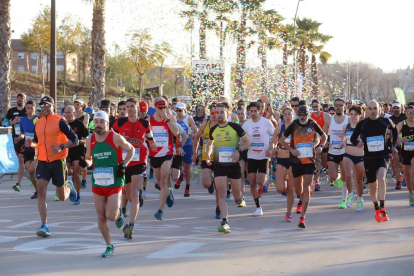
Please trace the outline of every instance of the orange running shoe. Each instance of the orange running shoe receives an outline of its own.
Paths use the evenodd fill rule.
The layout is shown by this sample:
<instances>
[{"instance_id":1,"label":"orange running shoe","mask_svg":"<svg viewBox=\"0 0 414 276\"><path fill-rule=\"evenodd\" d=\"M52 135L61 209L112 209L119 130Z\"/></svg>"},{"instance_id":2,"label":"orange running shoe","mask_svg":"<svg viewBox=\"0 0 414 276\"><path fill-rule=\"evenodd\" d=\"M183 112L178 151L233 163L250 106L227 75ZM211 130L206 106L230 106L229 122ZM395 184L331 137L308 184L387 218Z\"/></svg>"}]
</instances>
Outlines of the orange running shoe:
<instances>
[{"instance_id":1,"label":"orange running shoe","mask_svg":"<svg viewBox=\"0 0 414 276\"><path fill-rule=\"evenodd\" d=\"M259 187L258 192L258 196L261 197L263 193L263 188L261 187Z\"/></svg>"},{"instance_id":2,"label":"orange running shoe","mask_svg":"<svg viewBox=\"0 0 414 276\"><path fill-rule=\"evenodd\" d=\"M382 221L382 212L379 210L375 210L375 218L378 223L381 223Z\"/></svg>"},{"instance_id":3,"label":"orange running shoe","mask_svg":"<svg viewBox=\"0 0 414 276\"><path fill-rule=\"evenodd\" d=\"M301 228L306 228L305 220L302 216L299 221L298 227Z\"/></svg>"},{"instance_id":4,"label":"orange running shoe","mask_svg":"<svg viewBox=\"0 0 414 276\"><path fill-rule=\"evenodd\" d=\"M380 209L380 212L382 216L381 221L381 222L385 222L389 221L389 216L388 216L386 211L385 208L381 208L383 209Z\"/></svg>"},{"instance_id":5,"label":"orange running shoe","mask_svg":"<svg viewBox=\"0 0 414 276\"><path fill-rule=\"evenodd\" d=\"M298 204L296 209L296 213L299 214L303 213L302 212L302 205L300 205Z\"/></svg>"}]
</instances>

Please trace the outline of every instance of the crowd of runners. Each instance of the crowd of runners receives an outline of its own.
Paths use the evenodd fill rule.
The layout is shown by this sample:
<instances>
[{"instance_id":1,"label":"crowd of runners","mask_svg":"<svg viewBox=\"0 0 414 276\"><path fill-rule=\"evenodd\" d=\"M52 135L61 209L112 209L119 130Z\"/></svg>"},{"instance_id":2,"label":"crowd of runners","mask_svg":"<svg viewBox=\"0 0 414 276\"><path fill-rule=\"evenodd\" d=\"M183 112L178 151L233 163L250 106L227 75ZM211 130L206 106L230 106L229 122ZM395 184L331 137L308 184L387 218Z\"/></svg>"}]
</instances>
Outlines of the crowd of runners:
<instances>
[{"instance_id":1,"label":"crowd of runners","mask_svg":"<svg viewBox=\"0 0 414 276\"><path fill-rule=\"evenodd\" d=\"M125 239L132 239L135 221L146 196L147 179L155 178L155 188L159 190L159 207L153 216L158 220L163 220L165 205L171 208L174 204L173 192L185 181L184 197L190 197L192 166L201 167L201 183L209 194L215 194L216 203L211 210L220 221L218 232L230 233L228 203L233 196L237 207L246 207L245 187L249 187L256 209L252 215L256 217L265 215L259 200L268 190L269 182L275 179L277 192L287 197L285 221L291 224L295 198L299 198L295 213L300 214L298 227L306 228L305 221L313 192L321 192L321 185L337 186L343 197L338 203L340 209L352 208L355 202L358 213L364 210L363 194L369 191L375 212L374 218L378 223L390 221L385 208L386 180L389 164L396 179L395 190L407 186L409 206L414 206L413 182L414 150L414 101L405 106L396 101L391 104L372 101L366 103L352 103L340 98L334 100L331 105L315 99L309 102L295 97L284 103L275 103L265 96L250 104L241 100L232 104L223 96L215 102L199 104L192 110L188 104L164 96L155 98L147 93L141 102L133 98L114 104L104 99L96 109L79 98L71 102L66 100L63 109L56 114L54 99L48 96L41 98L39 105L33 101L26 101L26 95L21 93L17 95L17 106L8 111L4 125L11 125L15 148L19 160L18 181L12 188L19 193L25 169L36 192L31 198L37 199L41 225L36 232L37 237L51 236L47 223L46 191L50 180L56 188L55 200L65 201L68 197L75 205L81 204L81 189L87 187L86 177L89 170L92 174L91 182L99 228L107 245L102 257L110 257L114 252L107 221L114 221L117 227L122 228Z\"/></svg>"}]
</instances>

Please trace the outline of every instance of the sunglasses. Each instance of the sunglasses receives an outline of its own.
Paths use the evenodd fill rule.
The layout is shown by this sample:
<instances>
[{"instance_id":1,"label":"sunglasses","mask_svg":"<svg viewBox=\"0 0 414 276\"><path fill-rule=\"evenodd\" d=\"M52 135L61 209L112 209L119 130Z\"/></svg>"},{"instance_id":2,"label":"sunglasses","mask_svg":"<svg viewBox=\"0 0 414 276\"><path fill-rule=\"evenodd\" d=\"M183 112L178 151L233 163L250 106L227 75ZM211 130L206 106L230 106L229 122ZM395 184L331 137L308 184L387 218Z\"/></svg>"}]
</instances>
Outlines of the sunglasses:
<instances>
[{"instance_id":1,"label":"sunglasses","mask_svg":"<svg viewBox=\"0 0 414 276\"><path fill-rule=\"evenodd\" d=\"M78 103L74 103L75 106L80 106L82 104Z\"/></svg>"},{"instance_id":2,"label":"sunglasses","mask_svg":"<svg viewBox=\"0 0 414 276\"><path fill-rule=\"evenodd\" d=\"M309 114L305 114L301 113L303 114L298 114L298 117L307 117L308 115Z\"/></svg>"},{"instance_id":3,"label":"sunglasses","mask_svg":"<svg viewBox=\"0 0 414 276\"><path fill-rule=\"evenodd\" d=\"M53 105L49 103L43 103L38 106L43 107L50 107Z\"/></svg>"},{"instance_id":4,"label":"sunglasses","mask_svg":"<svg viewBox=\"0 0 414 276\"><path fill-rule=\"evenodd\" d=\"M345 105L343 104L334 104L335 107L343 107Z\"/></svg>"},{"instance_id":5,"label":"sunglasses","mask_svg":"<svg viewBox=\"0 0 414 276\"><path fill-rule=\"evenodd\" d=\"M312 108L318 108L320 106L312 106Z\"/></svg>"},{"instance_id":6,"label":"sunglasses","mask_svg":"<svg viewBox=\"0 0 414 276\"><path fill-rule=\"evenodd\" d=\"M400 107L396 106L392 107L393 111L394 110L400 109Z\"/></svg>"},{"instance_id":7,"label":"sunglasses","mask_svg":"<svg viewBox=\"0 0 414 276\"><path fill-rule=\"evenodd\" d=\"M159 109L162 109L160 110L166 109L166 106L155 106Z\"/></svg>"},{"instance_id":8,"label":"sunglasses","mask_svg":"<svg viewBox=\"0 0 414 276\"><path fill-rule=\"evenodd\" d=\"M299 107L299 105L291 105L292 108Z\"/></svg>"},{"instance_id":9,"label":"sunglasses","mask_svg":"<svg viewBox=\"0 0 414 276\"><path fill-rule=\"evenodd\" d=\"M177 114L178 113L182 113L184 111L180 109L176 109Z\"/></svg>"},{"instance_id":10,"label":"sunglasses","mask_svg":"<svg viewBox=\"0 0 414 276\"><path fill-rule=\"evenodd\" d=\"M408 112L407 115L413 116L414 114L414 112Z\"/></svg>"}]
</instances>

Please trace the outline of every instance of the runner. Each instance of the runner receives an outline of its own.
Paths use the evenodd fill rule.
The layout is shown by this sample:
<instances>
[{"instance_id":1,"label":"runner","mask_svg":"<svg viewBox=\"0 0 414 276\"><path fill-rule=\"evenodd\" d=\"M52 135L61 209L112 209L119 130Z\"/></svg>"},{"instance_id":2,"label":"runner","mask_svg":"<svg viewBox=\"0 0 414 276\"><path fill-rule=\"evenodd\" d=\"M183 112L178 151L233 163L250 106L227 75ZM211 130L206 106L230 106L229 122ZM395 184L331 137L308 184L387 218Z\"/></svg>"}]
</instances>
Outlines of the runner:
<instances>
[{"instance_id":1,"label":"runner","mask_svg":"<svg viewBox=\"0 0 414 276\"><path fill-rule=\"evenodd\" d=\"M398 131L401 136L399 143L401 143L401 150L402 166L404 174L405 180L406 185L409 193L409 205L414 206L413 181L413 168L414 164L413 160L414 156L414 106L408 104L406 111L407 119L399 123L397 126Z\"/></svg>"},{"instance_id":2,"label":"runner","mask_svg":"<svg viewBox=\"0 0 414 276\"><path fill-rule=\"evenodd\" d=\"M109 228L107 221L115 221L117 228L121 228L124 221L120 208L122 188L125 182L125 171L127 166L134 156L134 147L130 144L121 136L109 130L109 118L108 114L102 111L98 111L94 117L95 132L91 137L87 139L86 146L87 150L85 160L80 161L80 165L84 171L93 164L94 168L92 179L92 189L95 207L98 219L98 225L102 235L106 243L106 251L100 255L104 258L112 256L116 248L112 245ZM122 158L122 151L127 151L125 158Z\"/></svg>"},{"instance_id":3,"label":"runner","mask_svg":"<svg viewBox=\"0 0 414 276\"><path fill-rule=\"evenodd\" d=\"M68 153L66 160L66 164L68 172L68 175L72 175L72 180L74 184L75 188L77 192L77 198L73 204L77 205L81 204L80 193L81 184L80 175L80 170L79 161L85 158L85 145L86 139L89 134L88 130L84 124L81 120L75 119L76 115L75 107L71 106L67 106L64 113L64 117L73 131L74 131L77 136L79 143L79 145L69 148Z\"/></svg>"},{"instance_id":4,"label":"runner","mask_svg":"<svg viewBox=\"0 0 414 276\"><path fill-rule=\"evenodd\" d=\"M325 144L327 137L326 135L316 122L308 118L309 114L309 108L305 105L298 107L298 115L299 119L293 121L291 125L286 130L280 139L279 144L290 151L290 161L292 170L292 174L294 178L294 184L297 191L302 191L301 194L303 197L303 206L301 212L302 215L299 221L298 228L306 228L305 219L306 213L309 206L310 200L311 185L313 180L313 176L316 168L314 160L316 143L318 139L317 134L321 137L321 144L316 149L320 153ZM285 140L291 135L290 145L289 146Z\"/></svg>"},{"instance_id":5,"label":"runner","mask_svg":"<svg viewBox=\"0 0 414 276\"><path fill-rule=\"evenodd\" d=\"M248 107L250 118L243 126L243 129L248 136L251 143L250 147L248 149L248 175L250 182L250 190L257 208L253 215L255 217L264 215L260 204L257 185L261 188L266 183L268 176L268 163L272 154L274 144L269 145L270 135L274 133L275 129L269 120L261 116L259 112L260 108L260 104L255 102L251 102Z\"/></svg>"},{"instance_id":6,"label":"runner","mask_svg":"<svg viewBox=\"0 0 414 276\"><path fill-rule=\"evenodd\" d=\"M16 155L18 159L18 174L17 183L13 187L14 191L20 192L21 187L21 183L24 172L25 167L24 162L23 149L24 151L24 140L15 139L21 135L20 119L27 115L25 107L26 99L26 95L23 93L19 93L16 98L16 107L10 108L7 113L5 118L10 121L8 122L12 127L12 135L14 142L14 148Z\"/></svg>"},{"instance_id":7,"label":"runner","mask_svg":"<svg viewBox=\"0 0 414 276\"><path fill-rule=\"evenodd\" d=\"M78 145L78 140L76 135L65 120L61 116L54 114L54 99L48 96L44 96L39 103L42 110L42 118L38 120L35 126L35 134L33 140L29 138L25 140L25 146L37 149L37 161L36 170L38 201L38 208L42 223L41 227L36 230L36 235L42 237L50 236L51 233L47 225L47 213L46 196L48 183L52 178L52 182L56 187L56 191L59 199L63 201L69 198L74 203L77 197L77 193L72 183L66 180L67 176L67 172L65 164L65 159L68 154L68 148Z\"/></svg>"},{"instance_id":8,"label":"runner","mask_svg":"<svg viewBox=\"0 0 414 276\"><path fill-rule=\"evenodd\" d=\"M205 114L205 107L203 105L199 104L196 107L196 113L193 117L193 119L195 123L197 128L201 128L200 127L203 122L207 117Z\"/></svg>"},{"instance_id":9,"label":"runner","mask_svg":"<svg viewBox=\"0 0 414 276\"><path fill-rule=\"evenodd\" d=\"M32 139L33 141L35 130L35 125L39 119L37 115L35 115L36 105L34 101L29 100L26 104L26 108L27 116L23 117L20 122L21 130L20 136L16 138L20 141L24 139ZM35 156L35 150L30 147L24 147L24 152L23 152L25 168L29 175L29 178L35 189L35 192L31 199L34 199L38 197L37 188L37 181L35 175L35 166L36 162L34 162Z\"/></svg>"},{"instance_id":10,"label":"runner","mask_svg":"<svg viewBox=\"0 0 414 276\"><path fill-rule=\"evenodd\" d=\"M362 107L354 105L349 108L349 124L343 126L342 147L343 149L345 146L345 152L343 161L345 176L346 174L346 186L348 194L346 201L346 207L351 208L353 204L354 199L354 195L352 191L352 169L354 172L354 180L357 192L357 211L360 212L363 210L363 201L362 197L364 188L364 184L363 180L364 176L364 152L362 148L355 147L350 140L352 134L357 124L362 113Z\"/></svg>"},{"instance_id":11,"label":"runner","mask_svg":"<svg viewBox=\"0 0 414 276\"><path fill-rule=\"evenodd\" d=\"M150 118L147 113L149 108L148 103L144 100L139 103L139 111L138 113L140 118L145 120L149 122ZM147 176L145 176L142 190L142 197L145 198L146 196L146 192ZM150 166L150 163L148 157L147 160L147 167L150 167L150 172L152 169ZM126 210L127 209L123 210L123 211L125 215ZM149 149L148 143L146 140L147 146ZM123 205L123 208L126 208L126 203L124 207ZM125 198L126 200L126 196L125 194Z\"/></svg>"},{"instance_id":12,"label":"runner","mask_svg":"<svg viewBox=\"0 0 414 276\"><path fill-rule=\"evenodd\" d=\"M134 154L126 169L125 176L125 189L128 201L131 203L130 210L130 223L125 225L123 229L124 237L128 239L132 239L132 236L137 215L138 215L139 209L143 204L142 192L141 188L146 176L146 166L148 153L148 149L145 140L146 138L152 150L156 150L156 145L153 141L152 131L148 121L138 118L138 111L135 98L129 98L126 102L126 106L128 117L117 119L113 125L113 130L118 133L128 141L134 148ZM122 158L125 159L127 152L124 150L122 154Z\"/></svg>"},{"instance_id":13,"label":"runner","mask_svg":"<svg viewBox=\"0 0 414 276\"><path fill-rule=\"evenodd\" d=\"M183 128L186 133L188 137L185 144L180 145L183 149L185 154L181 157L184 164L184 170L185 174L186 184L184 195L184 197L190 197L190 192L189 194L191 179L191 169L193 150L191 138L191 133L197 133L198 130L192 117L187 115L186 105L180 101L176 106L175 110L177 114L176 118L179 125Z\"/></svg>"},{"instance_id":14,"label":"runner","mask_svg":"<svg viewBox=\"0 0 414 276\"><path fill-rule=\"evenodd\" d=\"M179 189L182 181L185 175L182 168L182 161L183 157L185 154L183 147L181 145L186 143L189 138L186 132L181 126L180 124L177 124L179 131L179 132L178 136L174 136L174 154L172 163L171 168L171 178L169 177L167 178L168 182L168 186L170 189L171 185L171 179L176 182L174 186L175 189ZM155 188L160 189L159 185L155 183Z\"/></svg>"},{"instance_id":15,"label":"runner","mask_svg":"<svg viewBox=\"0 0 414 276\"><path fill-rule=\"evenodd\" d=\"M144 101L146 101L149 107L147 112L148 116L150 116L154 115L154 114L156 110L153 106L153 99L152 95L148 93L144 95Z\"/></svg>"},{"instance_id":16,"label":"runner","mask_svg":"<svg viewBox=\"0 0 414 276\"><path fill-rule=\"evenodd\" d=\"M240 152L250 147L250 141L248 137L241 126L237 124L228 121L229 112L230 108L227 102L217 104L216 111L218 124L210 129L209 140L207 145L206 162L208 166L212 165L211 159L212 147L214 141L214 152L213 157L216 161L214 171L215 179L214 179L218 194L219 194L219 206L223 221L218 228L218 232L231 233L230 227L228 224L228 213L226 200L226 195L228 179L230 179L233 190L233 195L238 206L241 202L241 171L239 162L240 158ZM240 138L243 142L239 148Z\"/></svg>"},{"instance_id":17,"label":"runner","mask_svg":"<svg viewBox=\"0 0 414 276\"><path fill-rule=\"evenodd\" d=\"M373 100L368 103L367 108L368 118L358 122L351 137L351 143L360 148L364 147L364 164L366 176L369 184L371 197L374 203L375 211L375 218L378 223L390 221L385 209L385 202L386 188L385 179L388 167L389 159L389 151L387 147L387 129L391 128L393 141L391 150L394 157L399 154L396 147L398 132L393 122L389 119L379 117L379 104ZM378 193L379 191L380 205L378 205ZM362 141L357 140L361 134Z\"/></svg>"},{"instance_id":18,"label":"runner","mask_svg":"<svg viewBox=\"0 0 414 276\"><path fill-rule=\"evenodd\" d=\"M238 207L245 207L247 206L244 198L245 190L245 183L249 185L249 180L247 176L247 164L248 156L247 158L248 149L247 149L243 151L242 150L240 157L241 177L241 181L242 200ZM237 112L238 122L240 126L243 126L246 121L248 120L246 116L246 109L244 105L239 105L237 108ZM226 200L227 202L230 200L231 192L231 184L228 189L227 194ZM259 186L259 192L260 192L259 196L261 196L263 192L263 186Z\"/></svg>"},{"instance_id":19,"label":"runner","mask_svg":"<svg viewBox=\"0 0 414 276\"><path fill-rule=\"evenodd\" d=\"M396 184L395 189L401 189L402 184L401 167L400 161L401 149L400 145L397 145L397 149L399 153L398 155L392 157L392 165L394 173L393 177L395 177L397 181ZM392 111L393 115L390 118L394 124L394 125L398 125L401 122L407 119L406 115L402 113L402 107L400 103L396 101L392 104Z\"/></svg>"},{"instance_id":20,"label":"runner","mask_svg":"<svg viewBox=\"0 0 414 276\"><path fill-rule=\"evenodd\" d=\"M178 136L178 128L176 120L173 115L167 114L166 109L168 104L163 97L157 97L154 101L156 111L154 115L150 117L150 122L154 135L154 139L157 146L157 150L152 150L151 147L149 152L151 164L153 167L157 181L160 187L159 202L159 209L154 216L157 220L162 220L163 216L163 209L166 202L168 207L172 207L174 200L172 193L172 188L167 188L167 179L169 176L172 162L173 152L173 136Z\"/></svg>"},{"instance_id":21,"label":"runner","mask_svg":"<svg viewBox=\"0 0 414 276\"><path fill-rule=\"evenodd\" d=\"M76 114L75 113L76 119L77 119L82 122L86 127L89 123L89 120L90 118L88 113L84 112L85 105L82 99L80 98L78 98L74 100L74 106Z\"/></svg>"}]
</instances>

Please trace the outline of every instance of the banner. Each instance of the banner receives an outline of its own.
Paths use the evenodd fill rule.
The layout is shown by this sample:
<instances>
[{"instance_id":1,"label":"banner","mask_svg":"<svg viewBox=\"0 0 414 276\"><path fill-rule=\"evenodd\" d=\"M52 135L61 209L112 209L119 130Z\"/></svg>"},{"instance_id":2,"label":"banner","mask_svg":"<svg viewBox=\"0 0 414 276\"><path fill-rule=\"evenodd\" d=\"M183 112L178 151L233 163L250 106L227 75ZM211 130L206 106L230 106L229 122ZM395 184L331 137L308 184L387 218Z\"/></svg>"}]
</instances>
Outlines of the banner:
<instances>
[{"instance_id":1,"label":"banner","mask_svg":"<svg viewBox=\"0 0 414 276\"><path fill-rule=\"evenodd\" d=\"M204 103L205 99L216 100L221 96L224 95L224 71L225 73L224 62L221 60L214 61L208 60L194 60L192 70L192 96L194 102L200 102Z\"/></svg>"},{"instance_id":2,"label":"banner","mask_svg":"<svg viewBox=\"0 0 414 276\"><path fill-rule=\"evenodd\" d=\"M12 136L12 134L2 134L0 137L0 173L4 173L17 172L18 168L18 160L14 150L14 146Z\"/></svg>"},{"instance_id":3,"label":"banner","mask_svg":"<svg viewBox=\"0 0 414 276\"><path fill-rule=\"evenodd\" d=\"M394 91L396 96L397 101L403 105L407 104L406 103L406 100L404 91L401 88L397 87L393 89L395 90Z\"/></svg>"}]
</instances>

